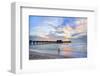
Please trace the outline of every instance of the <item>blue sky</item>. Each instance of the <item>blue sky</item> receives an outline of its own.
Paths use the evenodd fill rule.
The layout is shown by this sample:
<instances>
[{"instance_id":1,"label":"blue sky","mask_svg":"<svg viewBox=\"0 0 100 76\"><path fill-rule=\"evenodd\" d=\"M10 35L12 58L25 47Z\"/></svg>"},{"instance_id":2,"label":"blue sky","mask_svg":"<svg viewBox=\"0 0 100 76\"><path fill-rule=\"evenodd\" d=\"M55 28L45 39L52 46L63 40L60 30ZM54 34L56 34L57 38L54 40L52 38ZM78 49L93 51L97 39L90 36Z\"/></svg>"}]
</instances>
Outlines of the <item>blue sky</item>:
<instances>
[{"instance_id":1,"label":"blue sky","mask_svg":"<svg viewBox=\"0 0 100 76\"><path fill-rule=\"evenodd\" d=\"M69 27L68 28L70 27L71 29L74 28L78 27L78 26L81 24L79 23L83 21L81 20L86 21L86 18L72 17L60 17L46 16L29 16L29 23L30 31L30 35L35 36L37 36L48 37L46 36L51 34L52 35L61 36L65 35L64 28L67 27L65 28ZM70 31L68 32L72 32L74 31ZM85 26L84 28L86 28ZM63 33L60 33L61 32Z\"/></svg>"},{"instance_id":2,"label":"blue sky","mask_svg":"<svg viewBox=\"0 0 100 76\"><path fill-rule=\"evenodd\" d=\"M61 24L62 26L66 26L67 24L71 24L70 26L77 26L75 25L75 21L77 21L79 19L75 17L54 17L52 16L50 17L50 16L29 16L29 25L30 25L30 28L35 27L35 26L39 26L42 22L50 19L55 19L56 18L57 19L58 18L58 19L62 19L63 20L61 23L58 23ZM73 25L72 25L73 24Z\"/></svg>"}]
</instances>

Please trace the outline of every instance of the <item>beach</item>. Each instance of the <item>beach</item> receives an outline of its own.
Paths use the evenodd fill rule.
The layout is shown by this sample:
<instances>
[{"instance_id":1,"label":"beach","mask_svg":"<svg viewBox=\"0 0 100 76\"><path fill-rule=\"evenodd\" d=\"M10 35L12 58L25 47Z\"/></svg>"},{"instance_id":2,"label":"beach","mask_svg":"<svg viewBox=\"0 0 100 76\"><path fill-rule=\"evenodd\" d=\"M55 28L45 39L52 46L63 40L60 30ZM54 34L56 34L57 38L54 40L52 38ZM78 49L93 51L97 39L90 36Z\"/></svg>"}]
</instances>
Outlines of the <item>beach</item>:
<instances>
[{"instance_id":1,"label":"beach","mask_svg":"<svg viewBox=\"0 0 100 76\"><path fill-rule=\"evenodd\" d=\"M70 58L68 56L58 55L54 54L42 53L31 51L29 51L29 58L30 60L35 59L52 59L65 58Z\"/></svg>"}]
</instances>

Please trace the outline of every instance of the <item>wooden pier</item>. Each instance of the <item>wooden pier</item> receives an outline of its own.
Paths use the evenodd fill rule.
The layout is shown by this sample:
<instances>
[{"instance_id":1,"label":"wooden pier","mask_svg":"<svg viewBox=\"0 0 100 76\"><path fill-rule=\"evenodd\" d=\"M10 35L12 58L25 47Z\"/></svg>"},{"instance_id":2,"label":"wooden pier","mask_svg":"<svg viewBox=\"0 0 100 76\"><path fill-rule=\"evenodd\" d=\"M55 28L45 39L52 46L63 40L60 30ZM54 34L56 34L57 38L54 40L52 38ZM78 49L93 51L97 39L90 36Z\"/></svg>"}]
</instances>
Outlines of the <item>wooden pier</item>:
<instances>
[{"instance_id":1,"label":"wooden pier","mask_svg":"<svg viewBox=\"0 0 100 76\"><path fill-rule=\"evenodd\" d=\"M29 40L29 44L32 45L37 45L46 44L50 44L54 43L58 44L59 42L59 44L64 43L71 43L71 41L64 41L60 40L54 41L37 41Z\"/></svg>"}]
</instances>

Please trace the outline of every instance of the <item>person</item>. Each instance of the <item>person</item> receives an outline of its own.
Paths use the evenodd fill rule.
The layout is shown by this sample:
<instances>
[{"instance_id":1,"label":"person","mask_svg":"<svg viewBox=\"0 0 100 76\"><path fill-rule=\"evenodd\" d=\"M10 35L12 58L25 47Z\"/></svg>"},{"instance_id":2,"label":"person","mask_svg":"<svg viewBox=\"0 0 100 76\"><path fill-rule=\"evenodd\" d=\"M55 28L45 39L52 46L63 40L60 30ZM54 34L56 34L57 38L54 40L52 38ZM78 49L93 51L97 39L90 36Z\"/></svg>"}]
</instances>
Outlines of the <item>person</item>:
<instances>
[{"instance_id":1,"label":"person","mask_svg":"<svg viewBox=\"0 0 100 76\"><path fill-rule=\"evenodd\" d=\"M58 55L60 55L60 48L58 48Z\"/></svg>"}]
</instances>

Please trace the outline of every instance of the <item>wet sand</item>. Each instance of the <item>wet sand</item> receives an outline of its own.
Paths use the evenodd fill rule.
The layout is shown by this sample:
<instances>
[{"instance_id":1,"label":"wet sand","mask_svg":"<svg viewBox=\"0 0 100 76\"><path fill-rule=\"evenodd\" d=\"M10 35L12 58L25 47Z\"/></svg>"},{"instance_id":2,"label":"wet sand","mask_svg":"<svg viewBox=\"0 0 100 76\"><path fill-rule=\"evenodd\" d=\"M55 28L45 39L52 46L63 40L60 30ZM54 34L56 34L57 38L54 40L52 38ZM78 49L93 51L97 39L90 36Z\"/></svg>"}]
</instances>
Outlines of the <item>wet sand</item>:
<instances>
[{"instance_id":1,"label":"wet sand","mask_svg":"<svg viewBox=\"0 0 100 76\"><path fill-rule=\"evenodd\" d=\"M31 51L29 51L29 58L30 60L35 59L33 60L37 59L35 60L40 59L54 59L67 58L71 58L66 56L61 55L51 54L46 53L42 53Z\"/></svg>"}]
</instances>

